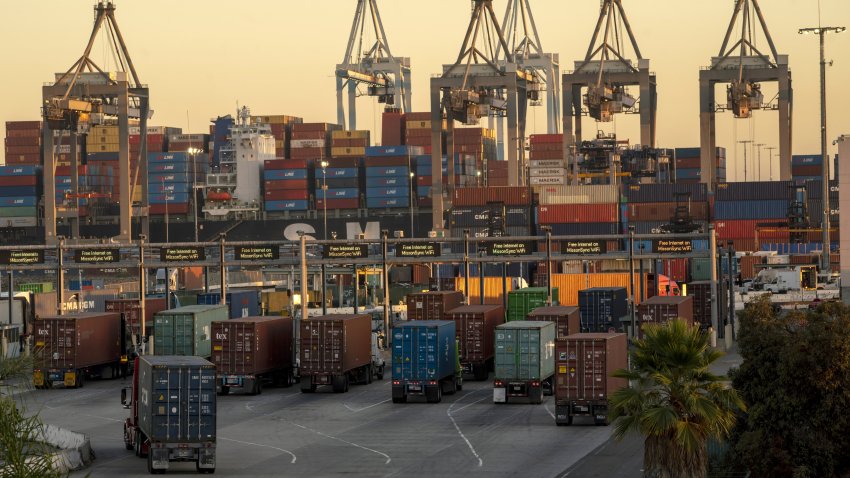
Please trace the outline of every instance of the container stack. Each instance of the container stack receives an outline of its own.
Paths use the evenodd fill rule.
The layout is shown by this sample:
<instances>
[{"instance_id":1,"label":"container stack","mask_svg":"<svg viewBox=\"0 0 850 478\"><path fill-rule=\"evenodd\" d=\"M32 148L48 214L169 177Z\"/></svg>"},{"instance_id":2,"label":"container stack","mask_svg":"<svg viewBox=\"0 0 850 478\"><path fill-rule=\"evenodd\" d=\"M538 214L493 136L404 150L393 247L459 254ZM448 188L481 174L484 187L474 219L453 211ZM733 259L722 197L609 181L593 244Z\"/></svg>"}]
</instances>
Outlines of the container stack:
<instances>
[{"instance_id":1,"label":"container stack","mask_svg":"<svg viewBox=\"0 0 850 478\"><path fill-rule=\"evenodd\" d=\"M303 160L266 160L264 164L263 181L265 208L266 212L291 211L307 211L315 193L314 182L311 176L313 169L313 161Z\"/></svg>"},{"instance_id":2,"label":"container stack","mask_svg":"<svg viewBox=\"0 0 850 478\"><path fill-rule=\"evenodd\" d=\"M817 181L806 181L807 201L807 209L809 216L809 220L811 227L816 229L821 227L823 220L823 199L822 182L819 178ZM839 205L839 186L837 180L831 180L829 184L830 220L830 229L835 229L830 231L831 242L839 242L839 234L838 230L840 226ZM810 232L807 239L812 242L822 242L822 232Z\"/></svg>"},{"instance_id":3,"label":"container stack","mask_svg":"<svg viewBox=\"0 0 850 478\"><path fill-rule=\"evenodd\" d=\"M628 296L626 288L618 287L596 287L578 291L578 303L580 310L582 332L606 332L611 329L618 330L622 318L628 316Z\"/></svg>"},{"instance_id":4,"label":"container stack","mask_svg":"<svg viewBox=\"0 0 850 478\"><path fill-rule=\"evenodd\" d=\"M455 152L463 156L468 156L463 161L466 166L468 160L471 167L472 165L473 171L465 171L468 176L470 172L474 178L476 171L484 171L484 164L497 159L496 142L495 131L490 129L477 127L479 128L458 128L454 129L454 144Z\"/></svg>"},{"instance_id":5,"label":"container stack","mask_svg":"<svg viewBox=\"0 0 850 478\"><path fill-rule=\"evenodd\" d=\"M210 149L210 134L169 134L168 138L167 151L170 152L187 152L191 149L201 150L202 153L208 154Z\"/></svg>"},{"instance_id":6,"label":"container stack","mask_svg":"<svg viewBox=\"0 0 850 478\"><path fill-rule=\"evenodd\" d=\"M563 135L552 134L530 135L529 172L531 186L552 185L564 185L566 180L567 168L564 161L563 148Z\"/></svg>"},{"instance_id":7,"label":"container stack","mask_svg":"<svg viewBox=\"0 0 850 478\"><path fill-rule=\"evenodd\" d=\"M183 131L179 128L157 126L149 126L147 129L147 152L151 153L168 151L168 137L175 135L180 135ZM131 159L138 158L141 151L141 136L139 127L129 127L129 133L130 155Z\"/></svg>"},{"instance_id":8,"label":"container stack","mask_svg":"<svg viewBox=\"0 0 850 478\"><path fill-rule=\"evenodd\" d=\"M690 148L676 148L675 152L676 158L676 183L699 183L703 181L701 171L701 148L696 147ZM726 182L726 150L722 147L717 147L716 150L717 163L715 165L715 174L716 182Z\"/></svg>"},{"instance_id":9,"label":"container stack","mask_svg":"<svg viewBox=\"0 0 850 478\"><path fill-rule=\"evenodd\" d=\"M386 146L400 146L404 144L405 134L405 127L404 114L395 108L389 110L385 110L382 116L382 130L381 145Z\"/></svg>"},{"instance_id":10,"label":"container stack","mask_svg":"<svg viewBox=\"0 0 850 478\"><path fill-rule=\"evenodd\" d=\"M325 160L327 167L322 169L320 160L314 161L314 172L317 209L359 209L361 205L362 187L361 158L337 158Z\"/></svg>"},{"instance_id":11,"label":"container stack","mask_svg":"<svg viewBox=\"0 0 850 478\"><path fill-rule=\"evenodd\" d=\"M470 188L455 189L453 200L453 207L449 220L450 233L452 237L463 237L465 229L470 230L471 237L512 236L527 236L532 235L532 200L527 187L474 187Z\"/></svg>"},{"instance_id":12,"label":"container stack","mask_svg":"<svg viewBox=\"0 0 850 478\"><path fill-rule=\"evenodd\" d=\"M41 151L42 121L8 121L6 125L5 152L5 165L41 165Z\"/></svg>"},{"instance_id":13,"label":"container stack","mask_svg":"<svg viewBox=\"0 0 850 478\"><path fill-rule=\"evenodd\" d=\"M404 144L410 146L418 146L423 148L424 154L431 154L432 144L432 124L430 112L412 112L404 115ZM446 121L442 120L442 126L443 136L445 136L446 126Z\"/></svg>"},{"instance_id":14,"label":"container stack","mask_svg":"<svg viewBox=\"0 0 850 478\"><path fill-rule=\"evenodd\" d=\"M187 215L190 211L190 202L193 184L202 184L202 180L207 170L206 155L200 155L196 158L186 152L178 152L174 153L149 153L148 158L148 176L150 215L155 216L166 215ZM195 159L195 165L191 162Z\"/></svg>"},{"instance_id":15,"label":"container stack","mask_svg":"<svg viewBox=\"0 0 850 478\"><path fill-rule=\"evenodd\" d=\"M37 205L42 194L41 185L41 167L34 165L22 165L14 165L0 166L0 228L11 227L35 227L37 223Z\"/></svg>"},{"instance_id":16,"label":"container stack","mask_svg":"<svg viewBox=\"0 0 850 478\"><path fill-rule=\"evenodd\" d=\"M291 136L291 129L293 124L299 124L303 122L302 118L286 115L268 115L264 116L251 116L251 124L264 124L270 127L272 135L275 139L275 157L279 159L289 158L288 143L287 139Z\"/></svg>"},{"instance_id":17,"label":"container stack","mask_svg":"<svg viewBox=\"0 0 850 478\"><path fill-rule=\"evenodd\" d=\"M230 134L230 130L235 124L233 117L229 115L213 119L210 129L211 139L213 146L211 160L211 167L216 168L218 167L220 162L219 155L220 151L228 142Z\"/></svg>"},{"instance_id":18,"label":"container stack","mask_svg":"<svg viewBox=\"0 0 850 478\"><path fill-rule=\"evenodd\" d=\"M67 131L54 131L54 158L56 166L70 166L72 160L70 153L71 149L70 140L70 133ZM78 164L83 164L83 145L84 137L78 135L77 156ZM35 164L41 164L40 162Z\"/></svg>"},{"instance_id":19,"label":"container stack","mask_svg":"<svg viewBox=\"0 0 850 478\"><path fill-rule=\"evenodd\" d=\"M494 161L488 161L486 165L485 184L492 186L508 186L508 165L507 161L492 160Z\"/></svg>"},{"instance_id":20,"label":"container stack","mask_svg":"<svg viewBox=\"0 0 850 478\"><path fill-rule=\"evenodd\" d=\"M297 123L291 125L291 138L289 143L290 147L288 159L303 159L322 160L330 157L330 136L332 132L342 129L339 125L324 123Z\"/></svg>"},{"instance_id":21,"label":"container stack","mask_svg":"<svg viewBox=\"0 0 850 478\"><path fill-rule=\"evenodd\" d=\"M619 234L621 230L619 216L619 192L617 186L603 185L569 186L561 186L554 185L534 187L539 195L539 205L537 209L537 224L551 226L553 235L594 236Z\"/></svg>"},{"instance_id":22,"label":"container stack","mask_svg":"<svg viewBox=\"0 0 850 478\"><path fill-rule=\"evenodd\" d=\"M813 154L811 155L793 155L791 169L792 179L798 181L821 181L823 172L823 156L819 154Z\"/></svg>"},{"instance_id":23,"label":"container stack","mask_svg":"<svg viewBox=\"0 0 850 478\"><path fill-rule=\"evenodd\" d=\"M366 188L366 207L370 209L399 208L410 208L411 192L411 187L413 183L411 172L415 156L422 153L422 147L403 146L405 147L374 147L366 148L365 168Z\"/></svg>"},{"instance_id":24,"label":"container stack","mask_svg":"<svg viewBox=\"0 0 850 478\"><path fill-rule=\"evenodd\" d=\"M734 244L737 251L759 250L766 245L779 243L786 244L790 241L787 228L776 225L787 224L791 190L789 181L775 181L773 182L756 182L719 184L716 189L714 210L715 226L718 239L724 241L732 240L742 242ZM749 244L753 246L748 248L741 248Z\"/></svg>"},{"instance_id":25,"label":"container stack","mask_svg":"<svg viewBox=\"0 0 850 478\"><path fill-rule=\"evenodd\" d=\"M425 207L430 207L432 203L432 197L431 192L433 184L432 167L432 158L430 155L420 154L415 157L416 169L416 179L415 183L417 191L418 205ZM458 187L462 185L478 185L479 178L475 175L474 163L474 159L466 158L459 154L456 154L454 163L455 177L455 186ZM444 193L448 184L448 166L447 157L444 155L441 162L442 182Z\"/></svg>"},{"instance_id":26,"label":"container stack","mask_svg":"<svg viewBox=\"0 0 850 478\"><path fill-rule=\"evenodd\" d=\"M331 158L363 158L366 154L366 149L371 145L370 140L370 131L366 130L340 130L331 132Z\"/></svg>"}]
</instances>

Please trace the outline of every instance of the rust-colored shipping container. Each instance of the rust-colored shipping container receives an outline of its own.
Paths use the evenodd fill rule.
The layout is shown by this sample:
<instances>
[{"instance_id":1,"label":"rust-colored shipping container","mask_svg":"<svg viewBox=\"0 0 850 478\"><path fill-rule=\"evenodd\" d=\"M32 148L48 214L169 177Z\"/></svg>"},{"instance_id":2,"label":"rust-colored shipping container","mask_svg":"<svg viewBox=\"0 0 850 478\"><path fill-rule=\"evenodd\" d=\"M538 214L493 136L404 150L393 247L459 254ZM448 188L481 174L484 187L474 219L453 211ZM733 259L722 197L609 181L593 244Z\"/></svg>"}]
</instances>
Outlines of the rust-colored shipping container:
<instances>
[{"instance_id":1,"label":"rust-colored shipping container","mask_svg":"<svg viewBox=\"0 0 850 478\"><path fill-rule=\"evenodd\" d=\"M121 330L121 316L117 313L77 313L58 316L43 316L34 322L34 335L35 339L33 355L35 360L33 376L35 386L41 388L61 380L68 387L82 387L86 375L98 375L108 378L115 377L118 373L118 366L121 360L123 336Z\"/></svg>"},{"instance_id":2,"label":"rust-colored shipping container","mask_svg":"<svg viewBox=\"0 0 850 478\"><path fill-rule=\"evenodd\" d=\"M444 320L444 314L462 305L464 301L464 297L462 292L454 291L432 291L428 292L414 293L406 295L407 316L408 320Z\"/></svg>"},{"instance_id":3,"label":"rust-colored shipping container","mask_svg":"<svg viewBox=\"0 0 850 478\"><path fill-rule=\"evenodd\" d=\"M503 323L505 318L504 310L501 305L462 305L444 314L444 320L454 320L459 349L459 357L464 373L473 375L475 380L482 381L488 378L490 365L495 353L495 328Z\"/></svg>"},{"instance_id":4,"label":"rust-colored shipping container","mask_svg":"<svg viewBox=\"0 0 850 478\"><path fill-rule=\"evenodd\" d=\"M116 312L123 315L126 330L131 334L141 334L141 324L139 319L140 305L139 301L135 299L114 299L104 301L104 310L107 312ZM146 334L148 336L152 335L154 324L154 316L156 313L167 309L167 303L165 297L161 298L149 298L145 299L145 312Z\"/></svg>"},{"instance_id":5,"label":"rust-colored shipping container","mask_svg":"<svg viewBox=\"0 0 850 478\"><path fill-rule=\"evenodd\" d=\"M756 266L764 263L764 256L748 255L740 256L739 264L739 268L742 280L746 280L753 279L758 272Z\"/></svg>"},{"instance_id":6,"label":"rust-colored shipping container","mask_svg":"<svg viewBox=\"0 0 850 478\"><path fill-rule=\"evenodd\" d=\"M483 206L489 203L500 202L508 206L527 205L531 203L531 196L527 187L509 187L505 186L491 187L483 187L461 188L455 190L453 203L455 207L468 206Z\"/></svg>"},{"instance_id":7,"label":"rust-colored shipping container","mask_svg":"<svg viewBox=\"0 0 850 478\"><path fill-rule=\"evenodd\" d=\"M334 391L338 393L347 391L349 382L353 379L359 381L371 381L372 366L371 353L371 316L364 314L340 314L338 315L314 316L300 322L300 349L299 353L300 363L301 389L303 393L314 392L318 385L333 385ZM382 370L378 378L383 376Z\"/></svg>"},{"instance_id":8,"label":"rust-colored shipping container","mask_svg":"<svg viewBox=\"0 0 850 478\"><path fill-rule=\"evenodd\" d=\"M581 332L580 322L581 318L579 307L573 306L552 306L550 307L540 307L535 309L528 314L527 320L532 321L548 321L556 323L556 338L559 340L564 339L570 335Z\"/></svg>"},{"instance_id":9,"label":"rust-colored shipping container","mask_svg":"<svg viewBox=\"0 0 850 478\"><path fill-rule=\"evenodd\" d=\"M619 221L619 206L615 203L610 204L574 204L552 205L543 205L538 207L538 220L539 224L559 224L582 223L615 223Z\"/></svg>"},{"instance_id":10,"label":"rust-colored shipping container","mask_svg":"<svg viewBox=\"0 0 850 478\"><path fill-rule=\"evenodd\" d=\"M689 296L654 296L639 305L637 309L638 321L641 325L652 324L663 324L678 319L684 319L690 327L694 324L694 307L693 298ZM642 336L642 326L640 335Z\"/></svg>"},{"instance_id":11,"label":"rust-colored shipping container","mask_svg":"<svg viewBox=\"0 0 850 478\"><path fill-rule=\"evenodd\" d=\"M628 368L627 349L627 335L621 334L585 333L587 334L574 334L556 342L555 366L556 380L555 392L556 400L556 425L571 425L575 416L589 416L598 424L608 424L608 398L616 391L627 386L627 380L611 377L615 370Z\"/></svg>"},{"instance_id":12,"label":"rust-colored shipping container","mask_svg":"<svg viewBox=\"0 0 850 478\"><path fill-rule=\"evenodd\" d=\"M661 202L659 203L636 203L627 205L626 212L629 221L638 221L653 222L668 221L674 216L677 204L674 202ZM709 212L708 202L691 201L690 206L690 215L695 220L708 220Z\"/></svg>"},{"instance_id":13,"label":"rust-colored shipping container","mask_svg":"<svg viewBox=\"0 0 850 478\"><path fill-rule=\"evenodd\" d=\"M293 327L291 318L276 316L238 318L225 321L216 321L212 323L212 354L211 361L216 365L217 384L221 393L227 393L235 388L254 394L260 393L264 381L271 381L277 385L290 386L293 382L292 366L293 350Z\"/></svg>"},{"instance_id":14,"label":"rust-colored shipping container","mask_svg":"<svg viewBox=\"0 0 850 478\"><path fill-rule=\"evenodd\" d=\"M404 122L402 112L392 111L390 112L384 112L382 118L382 140L381 144L384 146L399 146L403 144L402 139L404 136Z\"/></svg>"},{"instance_id":15,"label":"rust-colored shipping container","mask_svg":"<svg viewBox=\"0 0 850 478\"><path fill-rule=\"evenodd\" d=\"M710 281L698 281L687 284L687 288L688 296L693 298L693 311L694 323L699 325L703 329L707 329L712 326L711 317L711 285Z\"/></svg>"}]
</instances>

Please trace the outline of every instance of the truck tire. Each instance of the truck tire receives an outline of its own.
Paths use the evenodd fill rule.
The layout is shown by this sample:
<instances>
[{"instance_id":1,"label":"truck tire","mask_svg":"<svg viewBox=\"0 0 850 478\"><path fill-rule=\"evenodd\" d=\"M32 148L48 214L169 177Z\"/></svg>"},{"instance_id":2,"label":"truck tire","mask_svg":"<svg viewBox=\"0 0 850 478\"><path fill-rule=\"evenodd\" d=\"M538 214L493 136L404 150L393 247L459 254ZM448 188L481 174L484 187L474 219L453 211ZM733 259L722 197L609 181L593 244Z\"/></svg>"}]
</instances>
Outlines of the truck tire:
<instances>
[{"instance_id":1,"label":"truck tire","mask_svg":"<svg viewBox=\"0 0 850 478\"><path fill-rule=\"evenodd\" d=\"M383 380L384 378L384 366L379 366L377 370L377 374L376 375L378 380Z\"/></svg>"},{"instance_id":2,"label":"truck tire","mask_svg":"<svg viewBox=\"0 0 850 478\"><path fill-rule=\"evenodd\" d=\"M479 381L486 381L489 376L489 372L485 364L478 364L473 367L474 380Z\"/></svg>"},{"instance_id":3,"label":"truck tire","mask_svg":"<svg viewBox=\"0 0 850 478\"><path fill-rule=\"evenodd\" d=\"M393 397L392 401L396 404L405 403L407 402L407 396L402 396L404 397Z\"/></svg>"},{"instance_id":4,"label":"truck tire","mask_svg":"<svg viewBox=\"0 0 850 478\"><path fill-rule=\"evenodd\" d=\"M367 376L366 381L366 385L371 384L373 379L374 369L372 364L371 364L367 366L366 373Z\"/></svg>"},{"instance_id":5,"label":"truck tire","mask_svg":"<svg viewBox=\"0 0 850 478\"><path fill-rule=\"evenodd\" d=\"M228 395L229 393L229 387L225 386L222 386L218 394L221 395Z\"/></svg>"},{"instance_id":6,"label":"truck tire","mask_svg":"<svg viewBox=\"0 0 850 478\"><path fill-rule=\"evenodd\" d=\"M443 392L447 395L452 395L456 393L457 389L457 381L456 377L452 377L451 379L444 382L441 382L447 385L446 390Z\"/></svg>"},{"instance_id":7,"label":"truck tire","mask_svg":"<svg viewBox=\"0 0 850 478\"><path fill-rule=\"evenodd\" d=\"M345 382L347 378L344 374L341 376L334 376L332 380L332 388L334 393L344 393L346 390L346 384Z\"/></svg>"}]
</instances>

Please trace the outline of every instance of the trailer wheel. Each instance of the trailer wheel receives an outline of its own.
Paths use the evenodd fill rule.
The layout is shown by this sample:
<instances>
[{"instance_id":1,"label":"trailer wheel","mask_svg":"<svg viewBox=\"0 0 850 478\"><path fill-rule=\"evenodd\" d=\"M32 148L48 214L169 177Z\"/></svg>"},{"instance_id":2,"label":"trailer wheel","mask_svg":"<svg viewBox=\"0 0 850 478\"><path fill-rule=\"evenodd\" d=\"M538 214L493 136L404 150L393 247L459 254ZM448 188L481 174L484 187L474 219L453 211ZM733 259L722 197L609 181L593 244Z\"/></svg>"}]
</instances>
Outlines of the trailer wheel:
<instances>
[{"instance_id":1,"label":"trailer wheel","mask_svg":"<svg viewBox=\"0 0 850 478\"><path fill-rule=\"evenodd\" d=\"M341 376L334 376L332 380L332 388L334 393L344 393L346 390L346 384L345 382L347 378L344 374Z\"/></svg>"},{"instance_id":2,"label":"trailer wheel","mask_svg":"<svg viewBox=\"0 0 850 478\"><path fill-rule=\"evenodd\" d=\"M489 372L485 364L480 364L474 366L473 374L476 381L486 381L489 376Z\"/></svg>"},{"instance_id":3,"label":"trailer wheel","mask_svg":"<svg viewBox=\"0 0 850 478\"><path fill-rule=\"evenodd\" d=\"M452 377L451 380L442 383L448 384L447 390L445 392L446 395L452 395L456 393L457 389L457 381L456 377Z\"/></svg>"},{"instance_id":4,"label":"trailer wheel","mask_svg":"<svg viewBox=\"0 0 850 478\"><path fill-rule=\"evenodd\" d=\"M402 396L404 397L393 397L392 401L397 404L406 403L407 401L407 396Z\"/></svg>"},{"instance_id":5,"label":"trailer wheel","mask_svg":"<svg viewBox=\"0 0 850 478\"><path fill-rule=\"evenodd\" d=\"M84 374L81 370L76 376L75 379L74 388L83 388L84 384Z\"/></svg>"},{"instance_id":6,"label":"trailer wheel","mask_svg":"<svg viewBox=\"0 0 850 478\"><path fill-rule=\"evenodd\" d=\"M371 364L367 366L366 373L367 377L366 379L366 383L367 385L372 383L374 371L373 367Z\"/></svg>"},{"instance_id":7,"label":"trailer wheel","mask_svg":"<svg viewBox=\"0 0 850 478\"><path fill-rule=\"evenodd\" d=\"M379 366L377 370L377 374L376 375L378 380L383 380L384 378L384 366Z\"/></svg>"}]
</instances>

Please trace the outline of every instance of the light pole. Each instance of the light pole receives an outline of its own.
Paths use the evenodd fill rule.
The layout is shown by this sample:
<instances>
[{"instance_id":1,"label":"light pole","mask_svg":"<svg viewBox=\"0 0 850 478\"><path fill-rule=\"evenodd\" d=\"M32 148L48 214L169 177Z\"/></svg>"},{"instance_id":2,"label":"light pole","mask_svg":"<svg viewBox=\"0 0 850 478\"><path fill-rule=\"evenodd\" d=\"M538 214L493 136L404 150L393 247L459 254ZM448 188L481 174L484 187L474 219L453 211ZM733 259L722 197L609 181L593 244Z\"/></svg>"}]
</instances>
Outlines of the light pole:
<instances>
[{"instance_id":1,"label":"light pole","mask_svg":"<svg viewBox=\"0 0 850 478\"><path fill-rule=\"evenodd\" d=\"M757 149L757 157L756 162L757 166L756 173L753 174L755 178L757 172L757 177L760 182L761 178L760 172L761 170L761 164L760 155L762 147L766 146L766 144L762 143L754 144L754 145Z\"/></svg>"},{"instance_id":2,"label":"light pole","mask_svg":"<svg viewBox=\"0 0 850 478\"><path fill-rule=\"evenodd\" d=\"M778 148L774 147L767 147L765 149L768 151L769 155L769 167L770 181L774 180L773 179L773 175L772 177L773 171L773 152Z\"/></svg>"},{"instance_id":3,"label":"light pole","mask_svg":"<svg viewBox=\"0 0 850 478\"><path fill-rule=\"evenodd\" d=\"M165 204L165 223L166 243L170 243L169 234L169 213L168 194L165 187L165 182L163 176L162 184L162 188Z\"/></svg>"},{"instance_id":4,"label":"light pole","mask_svg":"<svg viewBox=\"0 0 850 478\"><path fill-rule=\"evenodd\" d=\"M323 219L324 225L323 230L324 239L327 240L327 199L328 201L327 194L326 171L329 163L323 159L320 163L323 174L323 184L322 188L324 201L323 202ZM327 306L326 293L327 289L326 280L326 267L324 263L321 264L321 294L323 315L327 315Z\"/></svg>"},{"instance_id":5,"label":"light pole","mask_svg":"<svg viewBox=\"0 0 850 478\"><path fill-rule=\"evenodd\" d=\"M198 218L197 189L198 189L197 180L196 155L202 151L191 146L187 151L190 156L192 163L192 199L194 223L194 241L199 243Z\"/></svg>"},{"instance_id":6,"label":"light pole","mask_svg":"<svg viewBox=\"0 0 850 478\"><path fill-rule=\"evenodd\" d=\"M818 27L814 28L804 28L799 30L798 34L815 34L819 36L820 56L820 89L821 111L821 151L823 164L822 169L823 212L822 227L822 236L823 246L821 270L830 272L830 227L829 174L829 163L827 149L827 124L826 101L826 71L825 48L825 35L829 33L841 33L845 31L846 27Z\"/></svg>"},{"instance_id":7,"label":"light pole","mask_svg":"<svg viewBox=\"0 0 850 478\"><path fill-rule=\"evenodd\" d=\"M744 182L748 181L747 180L747 145L748 145L754 142L751 140L739 140L738 143L744 145Z\"/></svg>"},{"instance_id":8,"label":"light pole","mask_svg":"<svg viewBox=\"0 0 850 478\"><path fill-rule=\"evenodd\" d=\"M415 237L414 232L414 217L413 206L414 202L413 181L415 174L412 170L409 169L409 198L410 220L410 236L411 238Z\"/></svg>"}]
</instances>

